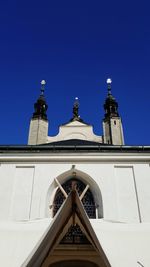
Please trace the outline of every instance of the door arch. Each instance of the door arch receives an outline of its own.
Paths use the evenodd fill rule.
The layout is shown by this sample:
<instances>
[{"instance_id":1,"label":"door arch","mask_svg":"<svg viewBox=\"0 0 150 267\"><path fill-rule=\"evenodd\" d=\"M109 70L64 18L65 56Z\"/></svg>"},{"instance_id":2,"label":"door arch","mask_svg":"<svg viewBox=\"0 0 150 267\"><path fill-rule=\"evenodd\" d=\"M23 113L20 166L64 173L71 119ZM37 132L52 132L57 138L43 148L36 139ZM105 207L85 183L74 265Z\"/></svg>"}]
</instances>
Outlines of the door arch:
<instances>
[{"instance_id":1,"label":"door arch","mask_svg":"<svg viewBox=\"0 0 150 267\"><path fill-rule=\"evenodd\" d=\"M49 266L50 267L71 267L69 266L74 267L84 267L82 266L91 267L98 267L98 265L94 263L88 261L78 260L70 260L66 261L63 261L54 263Z\"/></svg>"}]
</instances>

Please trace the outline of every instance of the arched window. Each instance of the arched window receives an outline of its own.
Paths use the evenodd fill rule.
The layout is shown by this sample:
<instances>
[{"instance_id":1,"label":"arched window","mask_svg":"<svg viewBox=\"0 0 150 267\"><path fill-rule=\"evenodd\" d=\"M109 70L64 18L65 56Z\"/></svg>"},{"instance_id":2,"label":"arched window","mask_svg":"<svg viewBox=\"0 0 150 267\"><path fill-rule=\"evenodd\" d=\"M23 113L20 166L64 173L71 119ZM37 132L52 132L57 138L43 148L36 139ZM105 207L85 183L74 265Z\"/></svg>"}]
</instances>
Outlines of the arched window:
<instances>
[{"instance_id":1,"label":"arched window","mask_svg":"<svg viewBox=\"0 0 150 267\"><path fill-rule=\"evenodd\" d=\"M90 189L88 187L88 189L85 193L81 201L82 201L84 208L89 218L96 218L96 207L93 195ZM75 183L77 192L78 192L79 196L81 196L81 195L86 187L86 186L81 180L74 178L67 180L62 186L66 193L68 194L70 193L72 188L72 184ZM61 190L58 187L58 189L55 196L53 206L53 215L55 215L61 206L65 199L65 197Z\"/></svg>"}]
</instances>

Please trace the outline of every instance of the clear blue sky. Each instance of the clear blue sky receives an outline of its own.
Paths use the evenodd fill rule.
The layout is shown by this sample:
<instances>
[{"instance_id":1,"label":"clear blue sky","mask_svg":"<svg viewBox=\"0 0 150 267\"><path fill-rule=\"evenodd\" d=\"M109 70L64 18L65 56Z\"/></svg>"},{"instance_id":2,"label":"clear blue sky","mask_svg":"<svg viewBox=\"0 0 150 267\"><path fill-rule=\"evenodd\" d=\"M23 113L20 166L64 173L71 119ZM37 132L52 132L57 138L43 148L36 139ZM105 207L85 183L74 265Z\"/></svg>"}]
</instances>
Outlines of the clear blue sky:
<instances>
[{"instance_id":1,"label":"clear blue sky","mask_svg":"<svg viewBox=\"0 0 150 267\"><path fill-rule=\"evenodd\" d=\"M57 134L59 125L68 121L72 115L72 108L74 97L78 96L80 101L80 115L87 122L93 125L96 134L102 134L102 119L104 115L103 104L107 93L106 88L106 78L111 77L113 81L112 91L119 104L119 112L122 118L126 145L150 145L150 122L149 118L150 108L150 19L149 11L150 7L149 1L85 1L45 0L39 1L29 0L24 1L2 0L0 10L0 91L1 95L0 114L0 144L27 144L29 122L33 112L33 105L40 93L40 81L44 78L47 82L45 93L48 105L49 135Z\"/></svg>"}]
</instances>

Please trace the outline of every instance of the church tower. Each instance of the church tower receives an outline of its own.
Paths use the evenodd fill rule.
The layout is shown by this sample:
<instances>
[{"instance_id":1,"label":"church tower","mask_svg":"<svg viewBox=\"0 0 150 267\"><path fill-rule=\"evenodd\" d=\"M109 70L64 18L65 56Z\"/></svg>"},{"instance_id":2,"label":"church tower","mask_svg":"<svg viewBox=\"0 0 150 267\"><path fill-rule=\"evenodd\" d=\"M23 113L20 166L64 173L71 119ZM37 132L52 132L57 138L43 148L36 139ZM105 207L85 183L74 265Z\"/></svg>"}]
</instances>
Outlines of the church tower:
<instances>
[{"instance_id":1,"label":"church tower","mask_svg":"<svg viewBox=\"0 0 150 267\"><path fill-rule=\"evenodd\" d=\"M108 90L108 94L107 96L104 104L105 116L103 120L103 142L108 144L115 145L124 145L124 140L122 124L121 117L119 116L118 109L118 104L116 100L113 96L111 92L111 83L112 83L111 79L107 79Z\"/></svg>"},{"instance_id":2,"label":"church tower","mask_svg":"<svg viewBox=\"0 0 150 267\"><path fill-rule=\"evenodd\" d=\"M48 130L48 123L47 116L46 112L48 108L48 106L45 99L44 92L44 87L46 83L45 80L42 80L41 83L41 93L37 101L34 105L34 112L32 118L30 122L29 134L28 141L28 145L33 145L46 143L47 142Z\"/></svg>"}]
</instances>

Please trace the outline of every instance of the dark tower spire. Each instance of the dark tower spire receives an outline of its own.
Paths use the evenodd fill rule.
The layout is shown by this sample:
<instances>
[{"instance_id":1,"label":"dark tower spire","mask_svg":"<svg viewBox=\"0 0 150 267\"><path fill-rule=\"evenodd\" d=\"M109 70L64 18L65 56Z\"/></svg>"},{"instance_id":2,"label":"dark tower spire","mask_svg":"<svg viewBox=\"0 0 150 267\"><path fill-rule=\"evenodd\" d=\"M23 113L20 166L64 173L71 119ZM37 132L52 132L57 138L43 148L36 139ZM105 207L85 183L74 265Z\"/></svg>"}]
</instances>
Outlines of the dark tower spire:
<instances>
[{"instance_id":1,"label":"dark tower spire","mask_svg":"<svg viewBox=\"0 0 150 267\"><path fill-rule=\"evenodd\" d=\"M105 113L103 121L103 138L104 143L106 143L114 145L123 145L124 143L124 141L123 132L121 119L118 112L118 104L116 100L113 96L111 90L111 85L112 81L109 77L107 80L107 85L108 93L105 101L104 106Z\"/></svg>"},{"instance_id":2,"label":"dark tower spire","mask_svg":"<svg viewBox=\"0 0 150 267\"><path fill-rule=\"evenodd\" d=\"M73 106L73 116L70 121L77 121L85 123L84 122L80 117L79 112L79 102L78 97L75 97L75 100Z\"/></svg>"},{"instance_id":3,"label":"dark tower spire","mask_svg":"<svg viewBox=\"0 0 150 267\"><path fill-rule=\"evenodd\" d=\"M32 118L33 119L42 119L47 121L47 116L46 112L48 108L48 106L46 102L44 94L45 88L45 84L46 84L45 80L42 80L41 83L41 93L38 99L37 98L37 102L34 105L34 112Z\"/></svg>"},{"instance_id":4,"label":"dark tower spire","mask_svg":"<svg viewBox=\"0 0 150 267\"><path fill-rule=\"evenodd\" d=\"M73 118L74 120L78 120L79 118L79 102L78 97L76 97L74 102L73 109Z\"/></svg>"},{"instance_id":5,"label":"dark tower spire","mask_svg":"<svg viewBox=\"0 0 150 267\"><path fill-rule=\"evenodd\" d=\"M75 97L74 103L73 106L73 110L72 111L73 115L71 119L70 118L70 122L76 121L86 124L88 123L84 122L83 118L82 120L79 114L79 101L78 97Z\"/></svg>"},{"instance_id":6,"label":"dark tower spire","mask_svg":"<svg viewBox=\"0 0 150 267\"><path fill-rule=\"evenodd\" d=\"M34 112L32 118L30 122L29 135L28 140L28 144L31 145L42 144L47 142L48 132L48 121L46 112L48 108L48 106L46 102L44 94L45 86L46 83L45 80L42 80L41 83L41 92L39 97L34 105Z\"/></svg>"},{"instance_id":7,"label":"dark tower spire","mask_svg":"<svg viewBox=\"0 0 150 267\"><path fill-rule=\"evenodd\" d=\"M119 117L118 108L118 104L116 100L113 96L111 92L111 85L112 81L109 77L107 80L107 82L108 94L104 104L105 116L105 118L118 117Z\"/></svg>"},{"instance_id":8,"label":"dark tower spire","mask_svg":"<svg viewBox=\"0 0 150 267\"><path fill-rule=\"evenodd\" d=\"M75 100L73 106L73 116L70 121L78 121L82 122L82 120L79 115L79 102L78 97L75 97Z\"/></svg>"}]
</instances>

